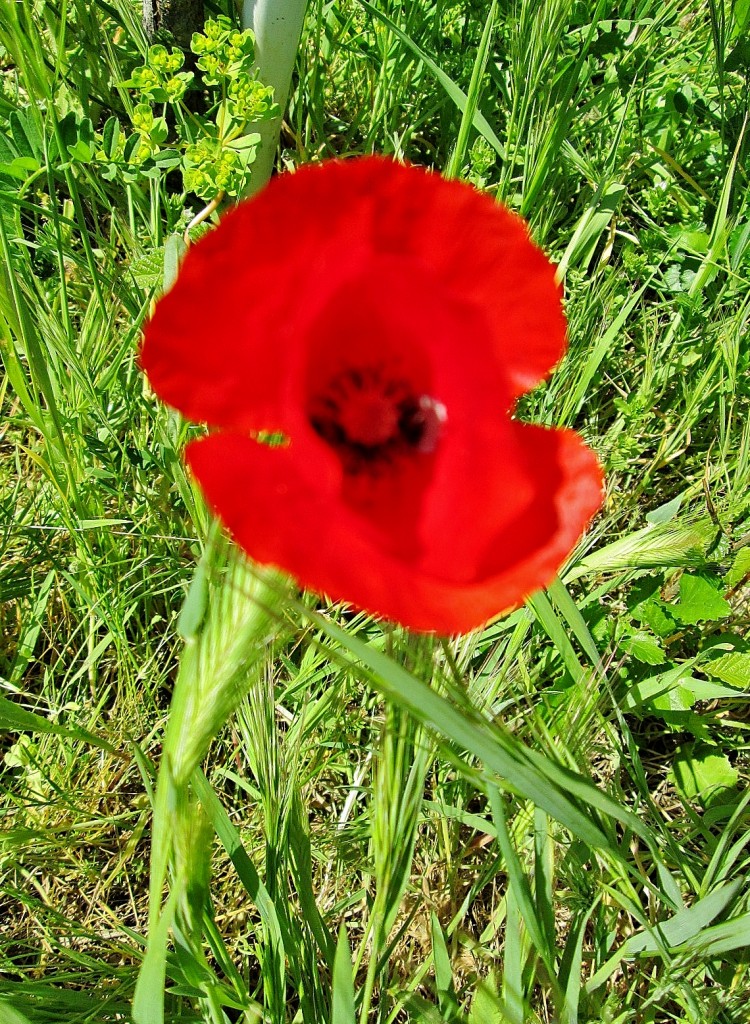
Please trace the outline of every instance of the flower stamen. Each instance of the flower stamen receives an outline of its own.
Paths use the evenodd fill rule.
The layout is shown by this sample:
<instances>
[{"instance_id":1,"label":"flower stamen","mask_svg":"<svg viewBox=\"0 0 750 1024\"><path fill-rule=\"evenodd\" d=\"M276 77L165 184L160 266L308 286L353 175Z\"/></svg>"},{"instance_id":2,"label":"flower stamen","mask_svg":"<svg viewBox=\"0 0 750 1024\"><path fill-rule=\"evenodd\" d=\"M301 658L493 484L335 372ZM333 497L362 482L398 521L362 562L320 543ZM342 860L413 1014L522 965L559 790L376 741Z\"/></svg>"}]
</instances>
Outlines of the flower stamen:
<instances>
[{"instance_id":1,"label":"flower stamen","mask_svg":"<svg viewBox=\"0 0 750 1024\"><path fill-rule=\"evenodd\" d=\"M409 453L433 454L438 444L441 426L447 418L445 405L425 395L418 396L408 381L386 373L382 366L349 367L332 378L323 391L313 396L309 410L309 422L315 431L340 457L346 473L356 474L364 470L373 471Z\"/></svg>"}]
</instances>

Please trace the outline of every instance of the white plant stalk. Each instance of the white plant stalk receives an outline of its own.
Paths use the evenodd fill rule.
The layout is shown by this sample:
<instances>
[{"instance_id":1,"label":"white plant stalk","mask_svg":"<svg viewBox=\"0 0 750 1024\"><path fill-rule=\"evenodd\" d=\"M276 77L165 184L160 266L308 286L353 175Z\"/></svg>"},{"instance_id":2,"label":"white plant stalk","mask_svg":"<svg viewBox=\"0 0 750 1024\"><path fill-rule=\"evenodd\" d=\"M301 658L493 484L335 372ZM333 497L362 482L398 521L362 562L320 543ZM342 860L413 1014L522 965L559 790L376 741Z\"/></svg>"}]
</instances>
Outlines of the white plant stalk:
<instances>
[{"instance_id":1,"label":"white plant stalk","mask_svg":"<svg viewBox=\"0 0 750 1024\"><path fill-rule=\"evenodd\" d=\"M274 89L275 98L280 108L280 116L259 125L261 139L253 166L249 193L253 194L261 189L270 179L279 138L282 119L287 103L295 61L302 29L307 0L244 0L242 16L243 28L249 28L254 32L256 61L261 81Z\"/></svg>"}]
</instances>

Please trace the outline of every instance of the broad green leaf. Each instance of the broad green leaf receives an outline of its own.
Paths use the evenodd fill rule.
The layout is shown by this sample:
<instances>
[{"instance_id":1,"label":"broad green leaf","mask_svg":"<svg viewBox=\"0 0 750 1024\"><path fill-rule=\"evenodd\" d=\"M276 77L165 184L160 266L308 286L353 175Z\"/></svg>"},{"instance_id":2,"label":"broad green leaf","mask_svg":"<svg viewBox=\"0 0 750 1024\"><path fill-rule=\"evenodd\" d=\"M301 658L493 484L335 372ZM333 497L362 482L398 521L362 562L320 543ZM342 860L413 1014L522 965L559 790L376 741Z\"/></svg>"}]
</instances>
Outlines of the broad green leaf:
<instances>
[{"instance_id":1,"label":"broad green leaf","mask_svg":"<svg viewBox=\"0 0 750 1024\"><path fill-rule=\"evenodd\" d=\"M725 58L724 67L725 71L746 72L750 67L750 39L743 35Z\"/></svg>"},{"instance_id":2,"label":"broad green leaf","mask_svg":"<svg viewBox=\"0 0 750 1024\"><path fill-rule=\"evenodd\" d=\"M490 975L489 979L480 979L477 984L469 1012L468 1024L505 1024L506 1018L502 1010L494 976Z\"/></svg>"},{"instance_id":3,"label":"broad green leaf","mask_svg":"<svg viewBox=\"0 0 750 1024\"><path fill-rule=\"evenodd\" d=\"M683 499L683 495L679 495L670 501L647 513L645 517L650 524L656 525L670 522L677 514L682 504Z\"/></svg>"},{"instance_id":4,"label":"broad green leaf","mask_svg":"<svg viewBox=\"0 0 750 1024\"><path fill-rule=\"evenodd\" d=\"M163 279L163 266L164 258L162 249L156 249L144 254L133 261L130 265L130 271L138 286L146 290L159 286Z\"/></svg>"},{"instance_id":5,"label":"broad green leaf","mask_svg":"<svg viewBox=\"0 0 750 1024\"><path fill-rule=\"evenodd\" d=\"M718 591L716 587L703 577L687 573L684 573L680 579L680 598L677 604L670 606L669 611L678 621L687 624L719 620L730 615L732 610L730 605Z\"/></svg>"},{"instance_id":6,"label":"broad green leaf","mask_svg":"<svg viewBox=\"0 0 750 1024\"><path fill-rule=\"evenodd\" d=\"M745 31L750 25L750 0L734 0L733 9L733 14L736 30L738 35Z\"/></svg>"},{"instance_id":7,"label":"broad green leaf","mask_svg":"<svg viewBox=\"0 0 750 1024\"><path fill-rule=\"evenodd\" d=\"M241 136L226 143L227 147L237 151L250 150L254 150L257 146L261 139L261 135L256 132Z\"/></svg>"},{"instance_id":8,"label":"broad green leaf","mask_svg":"<svg viewBox=\"0 0 750 1024\"><path fill-rule=\"evenodd\" d=\"M208 588L206 574L206 551L197 564L178 618L177 627L177 632L186 640L194 638L197 634L203 621L208 601Z\"/></svg>"},{"instance_id":9,"label":"broad green leaf","mask_svg":"<svg viewBox=\"0 0 750 1024\"><path fill-rule=\"evenodd\" d=\"M733 563L724 580L725 584L728 588L734 587L741 583L750 573L750 544L739 549L736 555Z\"/></svg>"},{"instance_id":10,"label":"broad green leaf","mask_svg":"<svg viewBox=\"0 0 750 1024\"><path fill-rule=\"evenodd\" d=\"M676 631L676 623L669 613L669 609L659 597L659 589L658 584L654 584L652 589L643 591L649 595L641 600L637 599L635 588L632 596L636 603L627 602L633 619L646 625L659 637L663 639Z\"/></svg>"},{"instance_id":11,"label":"broad green leaf","mask_svg":"<svg viewBox=\"0 0 750 1024\"><path fill-rule=\"evenodd\" d=\"M4 1000L0 1000L0 1024L32 1024L31 1020Z\"/></svg>"},{"instance_id":12,"label":"broad green leaf","mask_svg":"<svg viewBox=\"0 0 750 1024\"><path fill-rule=\"evenodd\" d=\"M170 289L176 280L182 258L185 254L187 248L182 236L178 234L172 234L165 241L164 252L163 289L165 292Z\"/></svg>"},{"instance_id":13,"label":"broad green leaf","mask_svg":"<svg viewBox=\"0 0 750 1024\"><path fill-rule=\"evenodd\" d=\"M680 687L684 689L691 694L695 701L708 701L720 699L729 699L746 698L749 694L730 686L708 680L700 679L693 676L686 676L680 679Z\"/></svg>"},{"instance_id":14,"label":"broad green leaf","mask_svg":"<svg viewBox=\"0 0 750 1024\"><path fill-rule=\"evenodd\" d=\"M714 660L707 662L701 666L702 671L714 678L744 690L750 690L750 653L736 653L729 653Z\"/></svg>"},{"instance_id":15,"label":"broad green leaf","mask_svg":"<svg viewBox=\"0 0 750 1024\"><path fill-rule=\"evenodd\" d=\"M337 944L333 969L332 1002L331 1020L333 1024L355 1024L356 1018L351 955L344 924L342 923Z\"/></svg>"},{"instance_id":16,"label":"broad green leaf","mask_svg":"<svg viewBox=\"0 0 750 1024\"><path fill-rule=\"evenodd\" d=\"M737 788L738 772L730 763L728 758L719 748L704 744L689 744L679 749L675 756L670 774L678 788L688 800L696 799L705 804L725 802L725 798Z\"/></svg>"},{"instance_id":17,"label":"broad green leaf","mask_svg":"<svg viewBox=\"0 0 750 1024\"><path fill-rule=\"evenodd\" d=\"M32 112L31 108L13 110L9 117L9 124L13 141L20 155L34 158L41 163L44 158L45 141L41 131L41 125L39 115ZM72 116L75 120L75 115L67 115Z\"/></svg>"},{"instance_id":18,"label":"broad green leaf","mask_svg":"<svg viewBox=\"0 0 750 1024\"><path fill-rule=\"evenodd\" d=\"M73 159L86 164L92 160L94 153L94 134L90 119L85 118L79 126L79 134L74 143L68 146L68 153Z\"/></svg>"},{"instance_id":19,"label":"broad green leaf","mask_svg":"<svg viewBox=\"0 0 750 1024\"><path fill-rule=\"evenodd\" d=\"M643 706L665 710L685 710L693 706L689 691L684 690L684 684L689 675L691 663L677 666L667 671L630 685L622 701L623 710L631 711ZM685 692L680 693L681 687Z\"/></svg>"},{"instance_id":20,"label":"broad green leaf","mask_svg":"<svg viewBox=\"0 0 750 1024\"><path fill-rule=\"evenodd\" d=\"M105 122L102 132L102 146L105 156L109 159L116 159L118 144L121 137L121 129L118 117L112 116Z\"/></svg>"},{"instance_id":21,"label":"broad green leaf","mask_svg":"<svg viewBox=\"0 0 750 1024\"><path fill-rule=\"evenodd\" d=\"M5 174L23 181L30 173L33 173L40 169L40 164L35 158L22 156L23 157L15 157L12 161L0 163L0 174Z\"/></svg>"},{"instance_id":22,"label":"broad green leaf","mask_svg":"<svg viewBox=\"0 0 750 1024\"><path fill-rule=\"evenodd\" d=\"M714 958L736 950L745 953L750 945L750 913L746 913L738 917L711 927L690 939L677 949L678 953L688 952L693 954L697 953L708 959Z\"/></svg>"},{"instance_id":23,"label":"broad green leaf","mask_svg":"<svg viewBox=\"0 0 750 1024\"><path fill-rule=\"evenodd\" d=\"M652 665L663 664L666 660L664 652L656 637L645 632L639 631L627 638L623 645L625 650L629 652L635 659L645 664Z\"/></svg>"}]
</instances>

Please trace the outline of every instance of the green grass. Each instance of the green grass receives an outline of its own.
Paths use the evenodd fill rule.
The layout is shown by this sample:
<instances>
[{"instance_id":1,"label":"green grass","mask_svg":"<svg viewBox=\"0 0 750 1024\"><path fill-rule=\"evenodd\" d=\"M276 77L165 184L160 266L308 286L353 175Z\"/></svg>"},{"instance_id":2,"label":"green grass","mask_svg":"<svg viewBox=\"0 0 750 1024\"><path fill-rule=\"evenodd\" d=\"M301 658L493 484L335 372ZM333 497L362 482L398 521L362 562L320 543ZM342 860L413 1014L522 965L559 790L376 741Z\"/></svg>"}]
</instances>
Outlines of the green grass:
<instances>
[{"instance_id":1,"label":"green grass","mask_svg":"<svg viewBox=\"0 0 750 1024\"><path fill-rule=\"evenodd\" d=\"M181 194L178 174L109 172L95 135L112 116L129 129L134 92L122 86L147 51L132 0L0 3L0 452L0 715L4 759L0 773L0 1022L188 1021L329 1024L576 1024L746 1024L750 982L748 747L750 572L750 216L747 173L747 6L626 0L617 8L559 0L483 3L440 0L311 0L279 156L281 167L343 153L388 152L473 181L528 217L535 237L560 265L570 325L570 352L554 376L520 404L523 418L576 427L599 453L608 473L608 503L554 587L482 632L448 643L408 635L297 594L275 576L258 577L218 538L178 457L191 428L152 396L135 362L139 333L157 289L173 275L180 237L203 203ZM258 614L257 595L284 596L281 616Z\"/></svg>"}]
</instances>

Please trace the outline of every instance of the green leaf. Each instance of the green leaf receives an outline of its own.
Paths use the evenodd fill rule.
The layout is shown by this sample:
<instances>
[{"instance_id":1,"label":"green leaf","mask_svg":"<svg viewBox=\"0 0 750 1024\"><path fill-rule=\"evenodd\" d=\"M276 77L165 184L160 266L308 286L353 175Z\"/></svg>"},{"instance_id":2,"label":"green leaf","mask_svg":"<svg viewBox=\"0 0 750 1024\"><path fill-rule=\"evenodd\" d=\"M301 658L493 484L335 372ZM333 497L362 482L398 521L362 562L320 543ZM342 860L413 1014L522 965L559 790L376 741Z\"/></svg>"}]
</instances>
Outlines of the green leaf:
<instances>
[{"instance_id":1,"label":"green leaf","mask_svg":"<svg viewBox=\"0 0 750 1024\"><path fill-rule=\"evenodd\" d=\"M259 133L252 133L241 137L228 144L227 148L236 152L239 157L239 165L245 170L254 162L261 137Z\"/></svg>"},{"instance_id":2,"label":"green leaf","mask_svg":"<svg viewBox=\"0 0 750 1024\"><path fill-rule=\"evenodd\" d=\"M157 249L146 253L139 257L131 263L130 270L137 285L144 290L148 290L159 285L163 278L163 249Z\"/></svg>"},{"instance_id":3,"label":"green leaf","mask_svg":"<svg viewBox=\"0 0 750 1024\"><path fill-rule=\"evenodd\" d=\"M741 583L750 573L750 544L739 550L730 569L727 573L724 580L725 584L728 588L734 587Z\"/></svg>"},{"instance_id":4,"label":"green leaf","mask_svg":"<svg viewBox=\"0 0 750 1024\"><path fill-rule=\"evenodd\" d=\"M47 606L55 579L55 571L51 569L37 591L28 618L23 624L20 636L16 646L16 651L9 677L11 684L15 685L19 684L27 668L33 657L39 635L46 618L46 612Z\"/></svg>"},{"instance_id":5,"label":"green leaf","mask_svg":"<svg viewBox=\"0 0 750 1024\"><path fill-rule=\"evenodd\" d=\"M494 977L490 975L489 979L483 979L478 982L469 1013L468 1024L505 1024L505 1018L501 1006Z\"/></svg>"},{"instance_id":6,"label":"green leaf","mask_svg":"<svg viewBox=\"0 0 750 1024\"><path fill-rule=\"evenodd\" d=\"M735 0L733 7L733 13L736 29L738 35L746 30L750 24L750 0Z\"/></svg>"},{"instance_id":7,"label":"green leaf","mask_svg":"<svg viewBox=\"0 0 750 1024\"><path fill-rule=\"evenodd\" d=\"M226 143L227 148L238 151L255 149L261 140L261 134L254 132L239 137Z\"/></svg>"},{"instance_id":8,"label":"green leaf","mask_svg":"<svg viewBox=\"0 0 750 1024\"><path fill-rule=\"evenodd\" d=\"M239 880L258 909L265 930L273 964L278 973L278 983L283 988L284 980L285 947L291 947L291 941L286 934L283 918L279 916L276 906L243 845L240 835L204 774L198 769L193 775L191 783L237 873Z\"/></svg>"},{"instance_id":9,"label":"green leaf","mask_svg":"<svg viewBox=\"0 0 750 1024\"><path fill-rule=\"evenodd\" d=\"M663 664L666 660L664 652L656 637L646 632L638 631L626 639L623 645L625 650L637 660L647 665L656 665Z\"/></svg>"},{"instance_id":10,"label":"green leaf","mask_svg":"<svg viewBox=\"0 0 750 1024\"><path fill-rule=\"evenodd\" d=\"M16 732L33 732L55 734L86 742L115 754L117 749L103 739L85 730L74 726L68 727L52 722L38 714L20 708L5 696L0 696L0 733L5 731Z\"/></svg>"},{"instance_id":11,"label":"green leaf","mask_svg":"<svg viewBox=\"0 0 750 1024\"><path fill-rule=\"evenodd\" d=\"M197 564L178 618L177 631L184 639L191 639L197 634L204 619L208 598L208 591L206 573L206 558L202 557Z\"/></svg>"},{"instance_id":12,"label":"green leaf","mask_svg":"<svg viewBox=\"0 0 750 1024\"><path fill-rule=\"evenodd\" d=\"M488 792L496 825L498 843L504 859L509 881L509 888L521 914L529 939L547 967L551 978L554 977L553 958L542 918L536 907L531 890L531 886L511 839L501 796L496 787L489 787Z\"/></svg>"},{"instance_id":13,"label":"green leaf","mask_svg":"<svg viewBox=\"0 0 750 1024\"><path fill-rule=\"evenodd\" d=\"M750 67L750 41L745 37L741 37L727 56L724 62L724 67L726 71L735 71L740 72L744 69L746 72Z\"/></svg>"},{"instance_id":14,"label":"green leaf","mask_svg":"<svg viewBox=\"0 0 750 1024\"><path fill-rule=\"evenodd\" d=\"M121 136L121 129L119 121L117 117L111 116L105 123L102 130L102 147L104 152L108 159L115 159L119 140Z\"/></svg>"},{"instance_id":15,"label":"green leaf","mask_svg":"<svg viewBox=\"0 0 750 1024\"><path fill-rule=\"evenodd\" d=\"M587 671L581 663L570 639L569 630L556 613L547 595L543 591L539 591L529 599L529 604L538 620L556 647L569 674L575 682L585 684L588 677Z\"/></svg>"},{"instance_id":16,"label":"green leaf","mask_svg":"<svg viewBox=\"0 0 750 1024\"><path fill-rule=\"evenodd\" d=\"M687 665L681 665L662 674L640 681L632 686L623 700L622 705L625 710L635 710L641 707L646 711L658 713L663 712L686 711L692 708L697 702L740 697L746 697L745 693L728 686L697 678L689 674Z\"/></svg>"},{"instance_id":17,"label":"green leaf","mask_svg":"<svg viewBox=\"0 0 750 1024\"><path fill-rule=\"evenodd\" d=\"M187 247L182 236L178 234L172 234L167 238L164 249L163 272L163 288L165 292L170 289L176 279L181 261L186 251Z\"/></svg>"},{"instance_id":18,"label":"green leaf","mask_svg":"<svg viewBox=\"0 0 750 1024\"><path fill-rule=\"evenodd\" d=\"M154 155L153 160L156 167L162 172L174 169L178 167L182 164L182 155L178 150L171 148L167 148L160 151Z\"/></svg>"},{"instance_id":19,"label":"green leaf","mask_svg":"<svg viewBox=\"0 0 750 1024\"><path fill-rule=\"evenodd\" d=\"M505 937L503 953L504 967L503 975L502 996L507 1024L525 1024L529 1016L525 996L523 975L528 951L524 941L524 931L522 914L515 898L515 890L511 888L506 895Z\"/></svg>"},{"instance_id":20,"label":"green leaf","mask_svg":"<svg viewBox=\"0 0 750 1024\"><path fill-rule=\"evenodd\" d=\"M738 917L706 929L677 949L679 953L687 952L693 955L699 953L704 959L710 959L735 950L740 950L745 952L750 944L750 913L746 913Z\"/></svg>"},{"instance_id":21,"label":"green leaf","mask_svg":"<svg viewBox=\"0 0 750 1024\"><path fill-rule=\"evenodd\" d=\"M732 687L706 680L696 678L691 675L680 679L680 687L691 695L693 704L698 701L706 701L719 699L743 697L747 696L744 692L737 690Z\"/></svg>"},{"instance_id":22,"label":"green leaf","mask_svg":"<svg viewBox=\"0 0 750 1024\"><path fill-rule=\"evenodd\" d=\"M579 1024L579 1006L584 974L582 968L584 941L588 931L589 920L597 905L599 898L598 896L588 909L583 913L576 915L568 929L568 936L564 947L559 970L559 981L563 989L563 1002L559 1019L561 1024Z\"/></svg>"},{"instance_id":23,"label":"green leaf","mask_svg":"<svg viewBox=\"0 0 750 1024\"><path fill-rule=\"evenodd\" d=\"M0 696L0 732L55 732L65 735L69 732L64 726L58 725L31 711L26 711L22 708L17 708L12 701L6 697Z\"/></svg>"},{"instance_id":24,"label":"green leaf","mask_svg":"<svg viewBox=\"0 0 750 1024\"><path fill-rule=\"evenodd\" d=\"M681 711L688 710L694 702L689 691L684 684L689 675L689 666L681 665L668 671L641 681L631 686L622 701L623 710L630 711L642 707L647 710L668 711Z\"/></svg>"},{"instance_id":25,"label":"green leaf","mask_svg":"<svg viewBox=\"0 0 750 1024\"><path fill-rule=\"evenodd\" d=\"M173 922L176 904L174 891L168 898L155 927L150 927L147 949L139 974L134 995L132 1013L135 1024L164 1024L164 999L169 931Z\"/></svg>"},{"instance_id":26,"label":"green leaf","mask_svg":"<svg viewBox=\"0 0 750 1024\"><path fill-rule=\"evenodd\" d=\"M17 148L19 155L35 158L40 164L44 160L45 144L43 136L40 129L39 114L33 114L30 109L19 109L11 112L9 119L9 125L13 141ZM71 115L75 121L75 115Z\"/></svg>"},{"instance_id":27,"label":"green leaf","mask_svg":"<svg viewBox=\"0 0 750 1024\"><path fill-rule=\"evenodd\" d=\"M730 653L702 665L702 671L714 678L719 679L733 686L746 690L750 690L750 653Z\"/></svg>"},{"instance_id":28,"label":"green leaf","mask_svg":"<svg viewBox=\"0 0 750 1024\"><path fill-rule=\"evenodd\" d=\"M344 924L342 923L337 944L333 970L332 1005L331 1018L332 1024L355 1024L356 1019L351 956Z\"/></svg>"},{"instance_id":29,"label":"green leaf","mask_svg":"<svg viewBox=\"0 0 750 1024\"><path fill-rule=\"evenodd\" d=\"M667 611L667 606L659 600L655 599L644 603L638 610L638 618L654 632L658 637L665 638L676 631L676 624Z\"/></svg>"},{"instance_id":30,"label":"green leaf","mask_svg":"<svg viewBox=\"0 0 750 1024\"><path fill-rule=\"evenodd\" d=\"M441 926L436 914L431 912L431 931L433 950L433 961L436 987L439 1010L444 1017L452 1017L457 1009L450 956Z\"/></svg>"},{"instance_id":31,"label":"green leaf","mask_svg":"<svg viewBox=\"0 0 750 1024\"><path fill-rule=\"evenodd\" d=\"M657 711L686 711L691 709L695 701L691 692L687 687L679 685L664 694L655 696L648 702L653 709Z\"/></svg>"},{"instance_id":32,"label":"green leaf","mask_svg":"<svg viewBox=\"0 0 750 1024\"><path fill-rule=\"evenodd\" d=\"M477 110L492 40L498 4L493 0L488 13L481 40L476 55L465 108L463 112L456 142L448 164L444 172L446 177L455 177L459 172L463 163Z\"/></svg>"},{"instance_id":33,"label":"green leaf","mask_svg":"<svg viewBox=\"0 0 750 1024\"><path fill-rule=\"evenodd\" d=\"M725 802L736 789L738 773L718 747L707 744L696 744L690 743L679 749L675 756L670 775L676 786L688 800L698 800L705 805Z\"/></svg>"},{"instance_id":34,"label":"green leaf","mask_svg":"<svg viewBox=\"0 0 750 1024\"><path fill-rule=\"evenodd\" d=\"M76 126L76 133L75 140L67 145L68 153L73 159L86 164L92 160L95 150L95 137L92 123L89 118L83 118Z\"/></svg>"},{"instance_id":35,"label":"green leaf","mask_svg":"<svg viewBox=\"0 0 750 1024\"><path fill-rule=\"evenodd\" d=\"M29 1018L24 1015L19 1011L13 1008L9 1003L4 1000L0 1000L0 1020L1 1024L32 1024Z\"/></svg>"},{"instance_id":36,"label":"green leaf","mask_svg":"<svg viewBox=\"0 0 750 1024\"><path fill-rule=\"evenodd\" d=\"M23 181L30 173L35 173L40 167L39 161L32 157L28 157L23 156L15 157L11 162L5 162L0 164L0 173L5 174Z\"/></svg>"},{"instance_id":37,"label":"green leaf","mask_svg":"<svg viewBox=\"0 0 750 1024\"><path fill-rule=\"evenodd\" d=\"M680 601L669 608L671 614L680 622L687 624L693 624L706 621L714 621L728 617L732 611L731 606L718 591L717 587L701 576L684 573L680 579Z\"/></svg>"},{"instance_id":38,"label":"green leaf","mask_svg":"<svg viewBox=\"0 0 750 1024\"><path fill-rule=\"evenodd\" d=\"M585 271L593 257L602 234L607 230L627 191L626 186L618 182L611 182L606 187L602 185L591 199L588 206L578 222L572 237L560 262L558 273L561 278L571 266Z\"/></svg>"},{"instance_id":39,"label":"green leaf","mask_svg":"<svg viewBox=\"0 0 750 1024\"><path fill-rule=\"evenodd\" d=\"M637 582L632 589L628 601L628 607L633 619L646 625L659 637L665 637L675 632L676 624L659 595L661 579L648 577Z\"/></svg>"},{"instance_id":40,"label":"green leaf","mask_svg":"<svg viewBox=\"0 0 750 1024\"><path fill-rule=\"evenodd\" d=\"M653 510L647 513L645 517L648 522L653 525L657 525L666 523L670 521L675 517L681 506L683 499L683 495L678 495L677 497Z\"/></svg>"},{"instance_id":41,"label":"green leaf","mask_svg":"<svg viewBox=\"0 0 750 1024\"><path fill-rule=\"evenodd\" d=\"M126 140L123 151L123 159L125 163L128 163L135 159L136 152L141 144L141 137L137 134L132 134Z\"/></svg>"},{"instance_id":42,"label":"green leaf","mask_svg":"<svg viewBox=\"0 0 750 1024\"><path fill-rule=\"evenodd\" d=\"M605 982L617 969L622 961L640 954L653 955L665 946L672 947L685 943L699 945L703 935L712 930L706 928L714 918L737 899L743 884L740 878L715 890L689 908L680 910L670 919L631 935L616 952L587 982L584 989L587 993L593 992Z\"/></svg>"}]
</instances>

